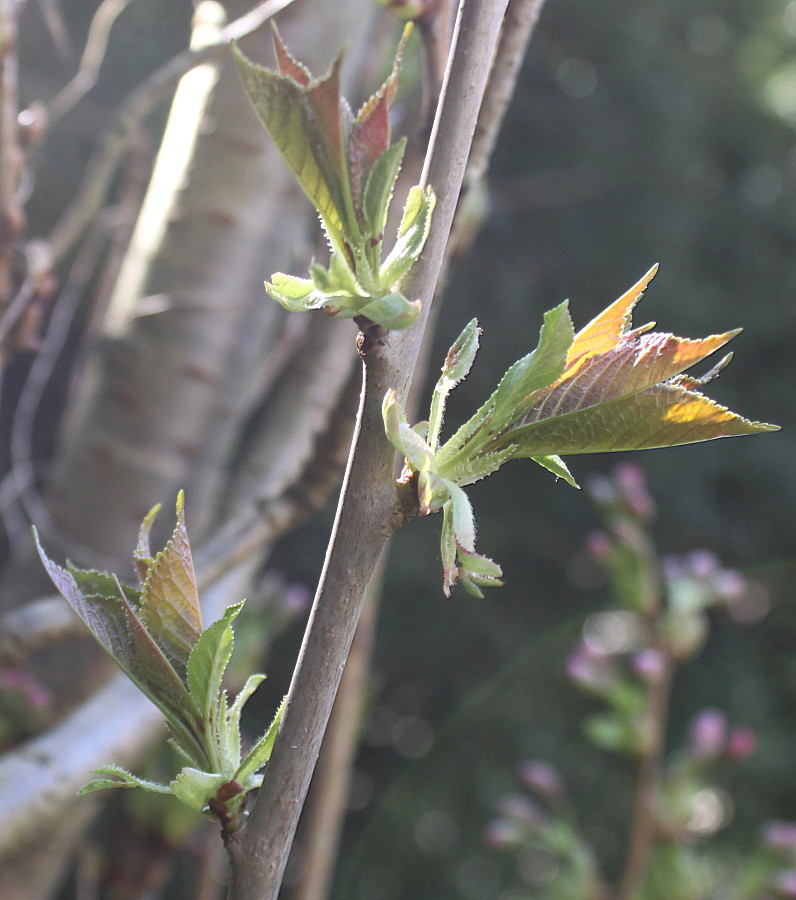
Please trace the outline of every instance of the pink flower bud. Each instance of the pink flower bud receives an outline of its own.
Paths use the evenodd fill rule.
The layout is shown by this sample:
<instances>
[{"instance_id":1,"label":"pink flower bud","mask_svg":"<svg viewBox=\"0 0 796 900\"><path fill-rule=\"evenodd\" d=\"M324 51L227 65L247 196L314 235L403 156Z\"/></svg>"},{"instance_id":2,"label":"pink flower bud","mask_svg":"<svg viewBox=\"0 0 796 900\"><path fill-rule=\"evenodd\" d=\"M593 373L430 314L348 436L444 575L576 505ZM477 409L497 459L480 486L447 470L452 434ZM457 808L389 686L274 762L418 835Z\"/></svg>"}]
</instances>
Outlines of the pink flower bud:
<instances>
[{"instance_id":1,"label":"pink flower bud","mask_svg":"<svg viewBox=\"0 0 796 900\"><path fill-rule=\"evenodd\" d=\"M586 547L589 553L596 559L602 562L609 558L612 552L613 548L611 540L607 533L603 531L594 531L587 536L586 543Z\"/></svg>"},{"instance_id":2,"label":"pink flower bud","mask_svg":"<svg viewBox=\"0 0 796 900\"><path fill-rule=\"evenodd\" d=\"M724 752L728 739L726 718L722 712L713 708L703 710L695 716L691 723L688 741L690 751L693 757L703 762L714 760Z\"/></svg>"},{"instance_id":3,"label":"pink flower bud","mask_svg":"<svg viewBox=\"0 0 796 900\"><path fill-rule=\"evenodd\" d=\"M502 818L524 823L528 826L536 826L542 823L546 817L544 812L538 804L529 798L521 794L512 793L501 796L496 805L496 810Z\"/></svg>"},{"instance_id":4,"label":"pink flower bud","mask_svg":"<svg viewBox=\"0 0 796 900\"><path fill-rule=\"evenodd\" d=\"M780 820L775 820L768 823L764 828L762 837L764 842L772 849L783 853L792 854L796 854L796 823Z\"/></svg>"},{"instance_id":5,"label":"pink flower bud","mask_svg":"<svg viewBox=\"0 0 796 900\"><path fill-rule=\"evenodd\" d=\"M617 671L612 659L607 655L597 652L585 643L580 643L573 654L566 660L566 670L568 675L576 684L589 691L598 695L604 695L608 693L615 687L617 680Z\"/></svg>"},{"instance_id":6,"label":"pink flower bud","mask_svg":"<svg viewBox=\"0 0 796 900\"><path fill-rule=\"evenodd\" d=\"M615 479L622 493L624 501L630 512L642 522L648 522L654 517L655 511L654 503L647 490L645 477L642 468L630 462L618 465L615 471Z\"/></svg>"},{"instance_id":7,"label":"pink flower bud","mask_svg":"<svg viewBox=\"0 0 796 900\"><path fill-rule=\"evenodd\" d=\"M735 727L730 732L727 743L726 752L728 759L739 762L747 759L755 753L757 746L756 736L751 729L743 727Z\"/></svg>"},{"instance_id":8,"label":"pink flower bud","mask_svg":"<svg viewBox=\"0 0 796 900\"><path fill-rule=\"evenodd\" d=\"M777 875L772 881L772 887L777 891L780 896L787 898L796 898L796 870L787 870Z\"/></svg>"},{"instance_id":9,"label":"pink flower bud","mask_svg":"<svg viewBox=\"0 0 796 900\"><path fill-rule=\"evenodd\" d=\"M703 579L711 578L719 571L720 565L719 560L716 554L709 550L703 549L697 549L688 554L687 559L688 565L693 575L698 578Z\"/></svg>"},{"instance_id":10,"label":"pink flower bud","mask_svg":"<svg viewBox=\"0 0 796 900\"><path fill-rule=\"evenodd\" d=\"M541 760L527 760L520 765L519 770L520 777L524 784L536 792L542 797L550 801L554 801L562 797L565 792L565 785L562 777L558 770L550 764Z\"/></svg>"},{"instance_id":11,"label":"pink flower bud","mask_svg":"<svg viewBox=\"0 0 796 900\"><path fill-rule=\"evenodd\" d=\"M645 648L639 652L633 657L632 664L633 671L642 679L650 683L655 683L660 679L664 672L666 665L665 657L661 652L653 648Z\"/></svg>"},{"instance_id":12,"label":"pink flower bud","mask_svg":"<svg viewBox=\"0 0 796 900\"><path fill-rule=\"evenodd\" d=\"M483 839L488 845L500 849L514 848L524 843L527 838L527 832L519 822L502 819L493 819L486 824L483 834Z\"/></svg>"}]
</instances>

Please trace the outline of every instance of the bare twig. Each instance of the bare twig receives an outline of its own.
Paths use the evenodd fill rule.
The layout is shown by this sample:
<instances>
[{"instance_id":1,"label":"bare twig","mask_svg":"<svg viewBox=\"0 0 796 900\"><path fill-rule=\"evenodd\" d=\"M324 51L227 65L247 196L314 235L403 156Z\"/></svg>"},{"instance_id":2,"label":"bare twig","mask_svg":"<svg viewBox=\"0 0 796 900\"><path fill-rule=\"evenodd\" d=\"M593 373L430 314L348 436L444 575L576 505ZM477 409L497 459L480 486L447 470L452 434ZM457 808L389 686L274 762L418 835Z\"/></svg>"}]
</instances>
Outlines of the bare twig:
<instances>
[{"instance_id":1,"label":"bare twig","mask_svg":"<svg viewBox=\"0 0 796 900\"><path fill-rule=\"evenodd\" d=\"M132 0L104 0L97 9L90 25L84 51L76 74L56 95L48 105L48 122L50 126L74 107L96 84L99 71L106 53L110 32L118 17Z\"/></svg>"},{"instance_id":2,"label":"bare twig","mask_svg":"<svg viewBox=\"0 0 796 900\"><path fill-rule=\"evenodd\" d=\"M68 34L57 0L38 0L38 5L53 44L61 58L65 61L72 61L76 56Z\"/></svg>"},{"instance_id":3,"label":"bare twig","mask_svg":"<svg viewBox=\"0 0 796 900\"><path fill-rule=\"evenodd\" d=\"M522 63L531 37L538 21L545 0L509 0L498 47L485 93L481 111L475 133L466 175L464 190L468 190L483 179L496 144L505 115L514 92Z\"/></svg>"},{"instance_id":4,"label":"bare twig","mask_svg":"<svg viewBox=\"0 0 796 900\"><path fill-rule=\"evenodd\" d=\"M422 40L425 71L423 90L421 121L425 123L426 134L430 128L442 86L446 68L454 20L454 7L453 0L427 0L428 11L417 20L418 29Z\"/></svg>"},{"instance_id":5,"label":"bare twig","mask_svg":"<svg viewBox=\"0 0 796 900\"><path fill-rule=\"evenodd\" d=\"M20 4L15 0L0 0L0 312L4 311L10 300L13 289L12 263L16 240L22 228L22 212L19 204L18 187L22 164L22 151L19 141L17 118L18 107L17 21Z\"/></svg>"},{"instance_id":6,"label":"bare twig","mask_svg":"<svg viewBox=\"0 0 796 900\"><path fill-rule=\"evenodd\" d=\"M389 534L400 522L392 477L393 452L384 434L380 408L385 391L392 387L405 394L410 381L444 255L485 84L506 5L502 0L466 0L460 5L450 59L422 182L433 185L439 198L429 239L404 288L409 296L423 298L424 309L415 325L405 332L391 333L365 357L362 399L356 432L329 549L288 698L287 705L267 776L247 826L228 840L233 873L229 896L235 900L276 900L299 815L364 600L364 591Z\"/></svg>"},{"instance_id":7,"label":"bare twig","mask_svg":"<svg viewBox=\"0 0 796 900\"><path fill-rule=\"evenodd\" d=\"M274 15L294 2L294 0L265 0L248 13L224 27L218 41L200 49L185 50L155 71L124 102L116 116L113 126L86 168L81 184L67 211L56 225L49 238L54 264L60 261L75 243L91 219L101 207L119 160L142 118L171 92L182 76L196 66L223 58L229 43L253 32Z\"/></svg>"}]
</instances>

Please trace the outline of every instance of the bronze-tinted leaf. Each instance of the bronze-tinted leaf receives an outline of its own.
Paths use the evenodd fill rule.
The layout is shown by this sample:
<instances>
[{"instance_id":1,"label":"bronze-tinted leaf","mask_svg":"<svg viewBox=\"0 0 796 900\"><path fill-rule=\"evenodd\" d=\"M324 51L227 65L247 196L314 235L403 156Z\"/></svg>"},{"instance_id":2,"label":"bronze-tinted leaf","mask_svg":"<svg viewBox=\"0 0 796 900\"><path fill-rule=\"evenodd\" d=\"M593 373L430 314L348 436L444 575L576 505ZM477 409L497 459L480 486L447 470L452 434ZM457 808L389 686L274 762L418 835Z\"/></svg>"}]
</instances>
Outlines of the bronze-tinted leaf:
<instances>
[{"instance_id":1,"label":"bronze-tinted leaf","mask_svg":"<svg viewBox=\"0 0 796 900\"><path fill-rule=\"evenodd\" d=\"M190 547L185 526L183 507L183 496L181 491L177 505L177 523L172 537L162 552L158 554L147 575L141 596L141 617L148 630L181 674L185 671L188 657L197 641L202 628L198 594Z\"/></svg>"}]
</instances>

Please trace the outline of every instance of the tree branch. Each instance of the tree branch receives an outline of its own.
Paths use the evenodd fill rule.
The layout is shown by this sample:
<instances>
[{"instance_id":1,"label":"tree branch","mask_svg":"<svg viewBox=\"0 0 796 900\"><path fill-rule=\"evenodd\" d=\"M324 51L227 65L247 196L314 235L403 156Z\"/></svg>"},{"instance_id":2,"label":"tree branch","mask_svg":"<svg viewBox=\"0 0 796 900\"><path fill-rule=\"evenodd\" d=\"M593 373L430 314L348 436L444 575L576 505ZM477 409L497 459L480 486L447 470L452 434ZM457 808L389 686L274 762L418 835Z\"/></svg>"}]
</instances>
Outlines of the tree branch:
<instances>
[{"instance_id":1,"label":"tree branch","mask_svg":"<svg viewBox=\"0 0 796 900\"><path fill-rule=\"evenodd\" d=\"M105 56L111 30L116 20L132 0L103 0L92 18L84 50L77 73L55 96L48 104L48 126L50 126L74 107L96 84L99 71Z\"/></svg>"},{"instance_id":2,"label":"tree branch","mask_svg":"<svg viewBox=\"0 0 796 900\"><path fill-rule=\"evenodd\" d=\"M0 312L4 311L10 301L13 288L12 264L15 245L22 227L22 214L19 203L18 185L22 164L22 152L19 141L17 120L18 104L17 17L21 7L17 0L0 0Z\"/></svg>"},{"instance_id":3,"label":"tree branch","mask_svg":"<svg viewBox=\"0 0 796 900\"><path fill-rule=\"evenodd\" d=\"M545 0L509 0L498 47L485 92L482 111L477 124L466 174L464 190L468 190L480 182L485 175L497 141L504 118L515 90L516 84L529 42L538 21Z\"/></svg>"},{"instance_id":4,"label":"tree branch","mask_svg":"<svg viewBox=\"0 0 796 900\"><path fill-rule=\"evenodd\" d=\"M388 536L399 522L392 476L393 451L384 434L381 413L383 395L391 387L405 395L414 368L447 243L485 85L506 6L506 0L464 0L460 5L447 72L422 181L433 186L439 199L427 245L405 285L405 294L423 299L423 309L415 325L403 333L391 333L364 358L362 396L358 422L329 549L289 694L285 713L264 784L244 833L236 839L244 849L242 856L232 855L233 875L230 897L234 900L276 900L295 829L363 603L365 589Z\"/></svg>"}]
</instances>

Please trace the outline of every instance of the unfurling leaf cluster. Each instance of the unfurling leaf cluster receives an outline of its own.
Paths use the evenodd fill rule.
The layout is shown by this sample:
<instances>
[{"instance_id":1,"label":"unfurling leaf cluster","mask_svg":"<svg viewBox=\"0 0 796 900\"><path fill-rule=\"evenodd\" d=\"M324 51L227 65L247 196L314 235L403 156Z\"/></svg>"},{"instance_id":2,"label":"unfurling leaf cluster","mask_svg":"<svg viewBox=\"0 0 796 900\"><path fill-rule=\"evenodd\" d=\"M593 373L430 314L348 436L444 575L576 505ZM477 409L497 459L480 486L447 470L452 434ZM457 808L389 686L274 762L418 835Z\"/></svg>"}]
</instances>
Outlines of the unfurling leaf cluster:
<instances>
[{"instance_id":1,"label":"unfurling leaf cluster","mask_svg":"<svg viewBox=\"0 0 796 900\"><path fill-rule=\"evenodd\" d=\"M508 368L498 386L482 407L441 446L439 441L447 395L469 372L477 351L480 332L475 319L468 324L448 354L433 395L428 421L410 428L396 392L388 391L383 408L386 431L391 442L407 459L402 481L417 492L417 510L424 515L443 509L442 557L446 595L458 579L474 595L481 596L480 587L500 584L500 566L475 552L475 528L471 506L462 488L489 475L510 459L529 458L577 488L575 481L559 455L659 448L714 439L777 430L777 426L749 421L704 396L699 388L717 376L732 357L728 354L704 376L696 378L681 373L717 350L738 334L738 330L694 341L650 330L655 323L631 329L631 312L656 272L656 267L576 335L566 301L545 314L537 348Z\"/></svg>"},{"instance_id":2,"label":"unfurling leaf cluster","mask_svg":"<svg viewBox=\"0 0 796 900\"><path fill-rule=\"evenodd\" d=\"M298 181L318 212L332 251L328 269L313 262L308 279L277 272L266 285L267 293L289 311L302 311L324 308L329 314L345 318L362 317L386 329L404 329L416 320L420 302L411 302L400 293L400 284L425 245L435 201L433 190L416 186L410 190L394 247L382 261L383 242L389 207L404 155L405 138L391 144L389 110L397 91L400 57L410 30L408 26L390 74L382 87L354 114L340 91L341 56L336 59L326 77L314 79L306 67L292 57L274 28L274 40L278 72L256 65L234 47L235 60L252 105Z\"/></svg>"},{"instance_id":3,"label":"unfurling leaf cluster","mask_svg":"<svg viewBox=\"0 0 796 900\"><path fill-rule=\"evenodd\" d=\"M231 704L221 682L232 655L234 639L232 624L243 608L244 601L228 608L220 619L203 630L194 568L184 520L182 492L177 500L177 525L164 550L152 557L148 536L159 507L155 507L143 521L134 555L135 569L141 582L135 587L121 582L115 575L71 566L60 567L47 557L36 537L40 557L53 583L118 667L162 711L168 722L172 745L187 764L168 786L135 777L118 766L103 766L93 772L105 776L82 787L80 794L113 787L136 787L173 795L194 810L210 812L220 819L226 831L234 831L245 813L247 792L260 786L263 776L259 773L270 757L280 718L281 709L266 732L244 756L241 749L240 723L243 706L266 676L252 674Z\"/></svg>"}]
</instances>

